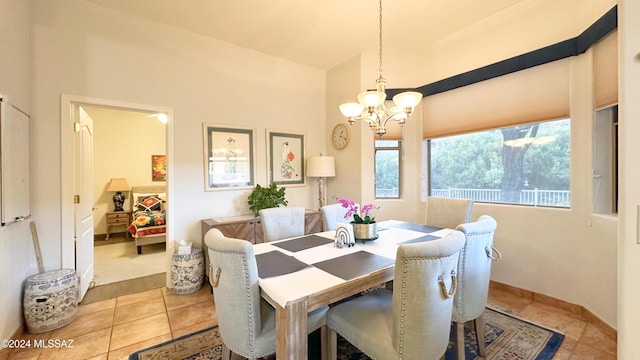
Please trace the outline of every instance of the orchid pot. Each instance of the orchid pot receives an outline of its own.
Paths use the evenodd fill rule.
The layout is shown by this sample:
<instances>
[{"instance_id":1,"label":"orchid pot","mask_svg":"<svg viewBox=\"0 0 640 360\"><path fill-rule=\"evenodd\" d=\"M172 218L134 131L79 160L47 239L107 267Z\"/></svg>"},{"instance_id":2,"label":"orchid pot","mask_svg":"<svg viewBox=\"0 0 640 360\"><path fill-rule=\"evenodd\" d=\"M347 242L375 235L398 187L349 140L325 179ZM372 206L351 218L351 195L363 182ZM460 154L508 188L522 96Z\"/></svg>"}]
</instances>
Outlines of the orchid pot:
<instances>
[{"instance_id":1,"label":"orchid pot","mask_svg":"<svg viewBox=\"0 0 640 360\"><path fill-rule=\"evenodd\" d=\"M351 222L351 224L353 227L354 235L355 239L360 240L369 240L377 238L377 226L376 222L368 223L369 224Z\"/></svg>"}]
</instances>

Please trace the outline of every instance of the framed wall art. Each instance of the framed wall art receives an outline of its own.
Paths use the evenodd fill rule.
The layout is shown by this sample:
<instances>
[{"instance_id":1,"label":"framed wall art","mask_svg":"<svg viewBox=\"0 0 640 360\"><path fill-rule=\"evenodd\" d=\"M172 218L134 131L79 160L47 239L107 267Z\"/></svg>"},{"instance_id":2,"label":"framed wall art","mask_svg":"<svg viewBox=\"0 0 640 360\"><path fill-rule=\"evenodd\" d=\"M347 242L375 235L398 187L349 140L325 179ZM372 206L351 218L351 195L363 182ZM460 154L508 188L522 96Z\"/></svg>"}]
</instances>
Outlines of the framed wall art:
<instances>
[{"instance_id":1,"label":"framed wall art","mask_svg":"<svg viewBox=\"0 0 640 360\"><path fill-rule=\"evenodd\" d=\"M162 181L166 181L166 155L152 155L151 165L152 181L155 182Z\"/></svg>"},{"instance_id":2,"label":"framed wall art","mask_svg":"<svg viewBox=\"0 0 640 360\"><path fill-rule=\"evenodd\" d=\"M204 141L204 165L205 191L245 188L252 188L255 183L255 154L254 129L249 128L230 127L203 123Z\"/></svg>"},{"instance_id":3,"label":"framed wall art","mask_svg":"<svg viewBox=\"0 0 640 360\"><path fill-rule=\"evenodd\" d=\"M267 167L269 183L274 183L278 185L293 185L305 183L304 155L305 143L304 134L285 132L273 130L267 130Z\"/></svg>"}]
</instances>

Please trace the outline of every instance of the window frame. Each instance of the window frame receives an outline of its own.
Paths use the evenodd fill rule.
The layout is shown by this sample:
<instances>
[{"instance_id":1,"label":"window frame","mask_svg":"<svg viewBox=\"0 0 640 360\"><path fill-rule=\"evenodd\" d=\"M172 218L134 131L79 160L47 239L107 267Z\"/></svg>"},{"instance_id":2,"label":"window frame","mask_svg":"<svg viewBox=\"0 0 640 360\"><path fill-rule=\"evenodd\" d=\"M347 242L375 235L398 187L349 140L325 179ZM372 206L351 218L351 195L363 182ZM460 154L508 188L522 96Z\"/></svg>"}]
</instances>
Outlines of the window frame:
<instances>
[{"instance_id":1,"label":"window frame","mask_svg":"<svg viewBox=\"0 0 640 360\"><path fill-rule=\"evenodd\" d=\"M571 123L572 119L568 117L557 118L520 124L505 127L493 128L487 128L463 133L453 134L445 136L426 139L423 140L422 152L424 157L423 166L424 178L422 182L422 187L423 191L422 195L423 201L429 196L445 196L443 195L433 195L432 166L432 140L436 140L442 138L448 138L494 131L499 131L503 129L514 128L519 126L541 124L563 121L568 121L569 132L568 145L570 154L571 138ZM539 207L565 209L569 209L572 207L571 192L571 173L569 172L569 185L568 190L558 190L550 189L545 191L553 192L564 191L568 192L568 205L560 205L522 202L522 194L520 202L509 202L473 199L475 202L491 204ZM468 189L450 189L453 190L458 190L459 193L465 193L469 190L474 190L470 188ZM569 154L568 159L570 166L572 158ZM453 195L453 198L460 198L462 197ZM556 195L562 197L562 193ZM471 196L461 196L467 198ZM489 189L493 191L498 189Z\"/></svg>"},{"instance_id":2,"label":"window frame","mask_svg":"<svg viewBox=\"0 0 640 360\"><path fill-rule=\"evenodd\" d=\"M404 158L403 153L402 140L398 139L389 140L383 139L374 139L373 145L374 145L374 191L374 199L379 200L394 200L402 198L403 190L403 160ZM379 197L377 189L377 151L397 151L398 161L398 187L397 196ZM378 146L378 142L396 142L396 146Z\"/></svg>"}]
</instances>

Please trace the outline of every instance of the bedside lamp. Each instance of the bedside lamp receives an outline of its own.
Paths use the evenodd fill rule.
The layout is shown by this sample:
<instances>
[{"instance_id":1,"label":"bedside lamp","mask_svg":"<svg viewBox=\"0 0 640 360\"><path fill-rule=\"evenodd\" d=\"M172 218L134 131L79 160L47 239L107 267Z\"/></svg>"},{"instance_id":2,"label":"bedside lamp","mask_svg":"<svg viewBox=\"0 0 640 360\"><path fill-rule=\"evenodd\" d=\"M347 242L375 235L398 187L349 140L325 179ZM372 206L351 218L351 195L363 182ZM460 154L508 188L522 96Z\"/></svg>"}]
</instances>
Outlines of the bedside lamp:
<instances>
[{"instance_id":1,"label":"bedside lamp","mask_svg":"<svg viewBox=\"0 0 640 360\"><path fill-rule=\"evenodd\" d=\"M114 211L123 211L123 205L126 197L121 191L125 191L129 192L130 188L125 178L112 178L106 190L106 191L115 192L117 193L113 196L113 200L115 208Z\"/></svg>"},{"instance_id":2,"label":"bedside lamp","mask_svg":"<svg viewBox=\"0 0 640 360\"><path fill-rule=\"evenodd\" d=\"M335 177L335 162L334 157L328 156L310 156L307 161L307 177L318 177L319 193L319 203L320 209L324 204L324 177Z\"/></svg>"}]
</instances>

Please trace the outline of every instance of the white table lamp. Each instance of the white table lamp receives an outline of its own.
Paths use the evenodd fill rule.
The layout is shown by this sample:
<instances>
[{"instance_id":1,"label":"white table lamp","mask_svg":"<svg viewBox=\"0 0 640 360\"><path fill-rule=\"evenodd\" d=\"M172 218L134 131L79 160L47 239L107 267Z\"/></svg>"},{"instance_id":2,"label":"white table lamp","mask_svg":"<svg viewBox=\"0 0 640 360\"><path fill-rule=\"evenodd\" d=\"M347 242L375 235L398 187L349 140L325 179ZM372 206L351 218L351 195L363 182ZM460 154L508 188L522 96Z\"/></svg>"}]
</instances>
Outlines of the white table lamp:
<instances>
[{"instance_id":1,"label":"white table lamp","mask_svg":"<svg viewBox=\"0 0 640 360\"><path fill-rule=\"evenodd\" d=\"M114 211L124 211L123 206L126 196L121 192L125 191L127 192L131 189L125 178L112 178L108 186L107 187L106 191L112 192L116 192L113 197L114 207Z\"/></svg>"},{"instance_id":2,"label":"white table lamp","mask_svg":"<svg viewBox=\"0 0 640 360\"><path fill-rule=\"evenodd\" d=\"M323 156L312 156L307 159L307 177L318 177L319 193L319 205L320 209L324 204L325 202L324 195L324 178L329 177L335 177L335 161L334 157L328 156Z\"/></svg>"}]
</instances>

